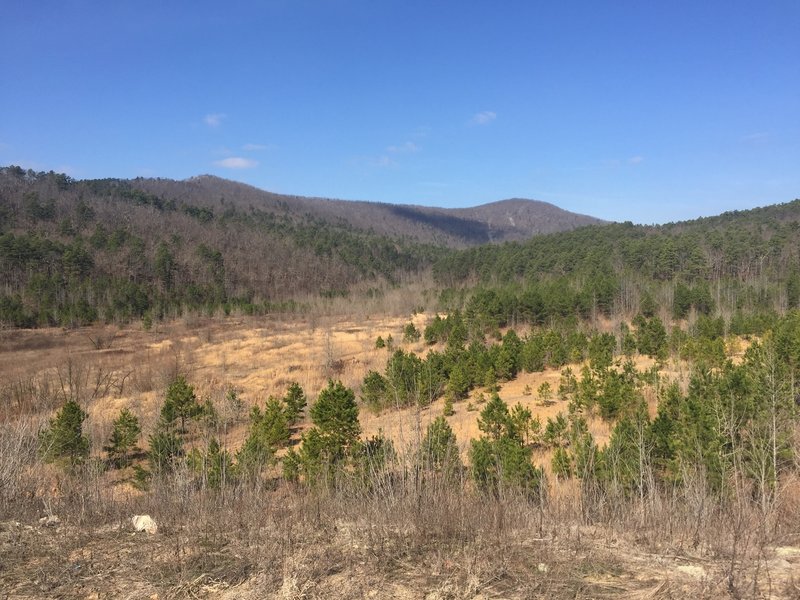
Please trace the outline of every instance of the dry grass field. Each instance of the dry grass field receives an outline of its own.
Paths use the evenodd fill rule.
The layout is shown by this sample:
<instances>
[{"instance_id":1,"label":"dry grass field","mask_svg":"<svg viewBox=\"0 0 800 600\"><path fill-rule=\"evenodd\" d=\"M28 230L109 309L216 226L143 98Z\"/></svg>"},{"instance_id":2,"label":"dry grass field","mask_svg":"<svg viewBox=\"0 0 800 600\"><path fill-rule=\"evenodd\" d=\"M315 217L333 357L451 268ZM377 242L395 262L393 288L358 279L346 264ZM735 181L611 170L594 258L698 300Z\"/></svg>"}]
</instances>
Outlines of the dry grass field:
<instances>
[{"instance_id":1,"label":"dry grass field","mask_svg":"<svg viewBox=\"0 0 800 600\"><path fill-rule=\"evenodd\" d=\"M176 478L143 494L111 472L85 473L73 482L51 465L18 475L19 496L27 501L0 508L0 598L522 598L800 598L800 526L766 534L758 516L747 510L722 512L707 507L702 489L689 489L679 498L659 497L633 511L634 504L583 506L576 481L552 481L547 502L535 505L512 495L492 501L407 480L394 489L363 495L312 495L280 482L267 489L219 493L194 489L188 478ZM231 418L223 442L234 451L245 437L248 406L283 394L289 382L298 381L312 402L331 377L357 390L369 369L383 371L389 351L375 348L375 337L392 335L397 346L425 355L424 343L400 344L405 318L376 317L356 319L331 317L295 318L189 319L144 330L140 326L0 332L0 426L35 431L58 406L62 389L76 391L91 416L85 425L97 456L121 407L130 408L143 423L143 442L154 427L167 384L179 373L185 374L201 399L211 399L223 413L227 391L234 388L246 406ZM374 414L362 406L360 420L366 437L383 431L400 451L412 444L444 407L442 399L423 409L407 408ZM499 395L510 405L522 403L544 422L567 408L562 401L541 402L536 391L544 381L557 390L560 372L550 370L503 383ZM477 390L448 417L465 456L468 439L476 437L482 390ZM800 483L791 480L778 511L800 515ZM130 515L150 513L160 525L156 535L132 532ZM608 424L591 419L590 430L600 445L610 437ZM684 367L673 363L666 374L680 381ZM42 527L39 518L57 513L59 524ZM412 318L420 330L432 315L418 314ZM540 451L535 460L549 469L549 454ZM655 392L646 390L651 412L656 410ZM31 450L0 447L6 456ZM648 359L639 359L638 368L650 367Z\"/></svg>"},{"instance_id":2,"label":"dry grass field","mask_svg":"<svg viewBox=\"0 0 800 600\"><path fill-rule=\"evenodd\" d=\"M401 343L403 326L411 320L422 331L432 315L419 314L411 318L375 318L358 321L332 317L311 322L300 319L261 318L176 322L147 331L140 327L124 328L99 326L68 331L52 329L0 332L0 382L9 385L50 380L55 385L79 385L91 419L87 422L94 447L98 452L109 433L112 421L125 406L134 412L143 424L145 437L154 427L167 384L179 373L185 374L201 400L209 398L221 407L228 389L234 389L246 405L262 404L270 395L281 397L291 381L298 381L312 402L331 377L359 392L362 380L369 370L383 371L391 351L375 348L375 338L392 336L396 347L424 356L430 347L423 342ZM432 420L442 414L444 402L441 398L425 408L400 408L375 414L362 406L360 419L365 437L382 432L400 449L415 443ZM544 423L566 409L566 402L555 400L541 402L536 391L544 381L557 390L561 371L551 369L540 373L522 373L514 380L503 384L499 396L511 406L520 403ZM488 392L478 389L468 399L455 405L455 414L447 418L465 453L469 440L479 436L477 419ZM247 410L242 410L242 418L227 434L226 444L235 449L244 438ZM599 419L590 419L590 431L600 445L608 441L610 426ZM654 361L640 356L635 363L638 369L650 368ZM648 393L649 405L654 414L658 398ZM542 455L541 464L549 466L549 455ZM667 375L682 377L675 369ZM579 373L581 365L572 365L574 372Z\"/></svg>"}]
</instances>

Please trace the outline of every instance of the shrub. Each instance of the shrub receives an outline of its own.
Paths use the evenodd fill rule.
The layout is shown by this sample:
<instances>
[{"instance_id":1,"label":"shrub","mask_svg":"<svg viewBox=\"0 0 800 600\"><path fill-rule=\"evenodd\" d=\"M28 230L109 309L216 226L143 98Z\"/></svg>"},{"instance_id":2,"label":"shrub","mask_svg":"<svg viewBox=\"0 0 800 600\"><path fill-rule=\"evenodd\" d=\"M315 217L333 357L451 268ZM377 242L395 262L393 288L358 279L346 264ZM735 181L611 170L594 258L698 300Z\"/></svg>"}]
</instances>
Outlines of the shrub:
<instances>
[{"instance_id":1,"label":"shrub","mask_svg":"<svg viewBox=\"0 0 800 600\"><path fill-rule=\"evenodd\" d=\"M123 408L118 417L113 424L113 429L108 444L103 449L107 452L109 459L115 466L120 467L127 466L130 462L130 453L136 449L136 443L141 432L141 428L138 418L126 408Z\"/></svg>"},{"instance_id":2,"label":"shrub","mask_svg":"<svg viewBox=\"0 0 800 600\"><path fill-rule=\"evenodd\" d=\"M88 457L90 448L89 439L83 435L82 424L88 416L75 400L68 400L50 422L48 427L40 435L40 447L43 458L48 462L65 461L69 466L73 467L82 462Z\"/></svg>"}]
</instances>

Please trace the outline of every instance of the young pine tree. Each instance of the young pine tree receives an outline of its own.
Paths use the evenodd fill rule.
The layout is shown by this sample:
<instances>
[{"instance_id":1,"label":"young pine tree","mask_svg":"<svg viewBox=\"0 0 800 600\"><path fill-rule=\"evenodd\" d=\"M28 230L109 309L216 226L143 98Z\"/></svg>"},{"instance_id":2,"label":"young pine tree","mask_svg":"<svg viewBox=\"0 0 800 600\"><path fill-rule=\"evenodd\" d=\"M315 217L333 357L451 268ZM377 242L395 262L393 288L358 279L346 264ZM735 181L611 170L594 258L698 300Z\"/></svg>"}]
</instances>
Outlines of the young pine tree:
<instances>
[{"instance_id":1,"label":"young pine tree","mask_svg":"<svg viewBox=\"0 0 800 600\"><path fill-rule=\"evenodd\" d=\"M181 433L186 433L186 421L197 416L202 413L202 407L198 402L193 387L188 384L184 376L180 375L168 386L165 402L161 411L161 426L169 430L174 424L176 420L180 419L181 425L180 429Z\"/></svg>"},{"instance_id":2,"label":"young pine tree","mask_svg":"<svg viewBox=\"0 0 800 600\"><path fill-rule=\"evenodd\" d=\"M221 446L217 438L212 438L209 443L206 452L202 453L196 448L189 454L188 461L189 467L201 477L203 485L211 489L219 489L229 482L234 474L233 465L229 452Z\"/></svg>"},{"instance_id":3,"label":"young pine tree","mask_svg":"<svg viewBox=\"0 0 800 600\"><path fill-rule=\"evenodd\" d=\"M422 453L421 457L423 466L430 469L447 474L454 474L461 469L461 462L455 434L443 416L439 416L428 425L422 444Z\"/></svg>"},{"instance_id":4,"label":"young pine tree","mask_svg":"<svg viewBox=\"0 0 800 600\"><path fill-rule=\"evenodd\" d=\"M161 430L150 435L148 439L149 444L148 459L152 473L158 473L169 472L175 467L177 463L184 455L183 439L174 432Z\"/></svg>"},{"instance_id":5,"label":"young pine tree","mask_svg":"<svg viewBox=\"0 0 800 600\"><path fill-rule=\"evenodd\" d=\"M82 424L88 416L75 400L68 400L50 422L48 428L41 432L39 438L41 451L44 459L49 462L64 461L68 466L73 467L84 461L89 456L90 444L89 439L83 435Z\"/></svg>"},{"instance_id":6,"label":"young pine tree","mask_svg":"<svg viewBox=\"0 0 800 600\"><path fill-rule=\"evenodd\" d=\"M270 398L267 402L263 412L256 405L251 412L251 423L247 439L237 454L237 466L240 472L252 478L257 476L265 467L271 463L278 448L284 445L289 441L290 435L286 414L281 402L274 398Z\"/></svg>"},{"instance_id":7,"label":"young pine tree","mask_svg":"<svg viewBox=\"0 0 800 600\"><path fill-rule=\"evenodd\" d=\"M310 412L314 426L304 434L298 461L301 470L305 475L307 481L316 479L323 473L331 474L330 468L339 466L345 462L357 445L361 430L358 418L358 410L354 392L339 381L335 382L331 380L322 392Z\"/></svg>"},{"instance_id":8,"label":"young pine tree","mask_svg":"<svg viewBox=\"0 0 800 600\"><path fill-rule=\"evenodd\" d=\"M136 450L136 445L141 429L138 418L131 412L127 408L123 408L118 417L113 424L113 429L107 445L103 448L106 452L112 464L118 468L126 467L130 462L130 454Z\"/></svg>"},{"instance_id":9,"label":"young pine tree","mask_svg":"<svg viewBox=\"0 0 800 600\"><path fill-rule=\"evenodd\" d=\"M303 412L307 405L307 399L305 393L300 385L296 382L292 382L288 387L286 394L283 399L285 406L285 413L288 426L291 427L297 424L301 417Z\"/></svg>"},{"instance_id":10,"label":"young pine tree","mask_svg":"<svg viewBox=\"0 0 800 600\"><path fill-rule=\"evenodd\" d=\"M532 497L543 490L543 471L531 464L532 450L524 444L511 416L507 404L495 394L480 414L478 425L483 434L478 440L472 440L469 454L472 467L472 475L479 489L497 495L507 488L519 490Z\"/></svg>"}]
</instances>

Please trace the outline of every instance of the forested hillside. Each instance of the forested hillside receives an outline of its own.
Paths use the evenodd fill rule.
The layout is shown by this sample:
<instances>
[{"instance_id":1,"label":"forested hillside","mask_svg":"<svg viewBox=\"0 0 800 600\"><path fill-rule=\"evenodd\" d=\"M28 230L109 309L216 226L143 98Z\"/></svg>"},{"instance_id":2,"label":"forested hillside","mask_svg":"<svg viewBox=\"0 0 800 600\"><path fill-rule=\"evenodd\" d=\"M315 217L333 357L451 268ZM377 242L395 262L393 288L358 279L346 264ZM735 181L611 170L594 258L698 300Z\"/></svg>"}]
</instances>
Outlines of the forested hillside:
<instances>
[{"instance_id":1,"label":"forested hillside","mask_svg":"<svg viewBox=\"0 0 800 600\"><path fill-rule=\"evenodd\" d=\"M719 312L730 318L780 312L800 304L800 200L753 210L727 213L717 217L655 227L624 223L585 227L571 232L535 237L526 242L477 247L439 257L434 266L435 281L445 289L445 303L461 307L463 295L457 293L466 280L482 291L484 311L500 324L516 321L536 323L572 316L595 318L615 314L630 316L640 312L651 315L661 310L664 317L682 319L693 311L707 315Z\"/></svg>"},{"instance_id":2,"label":"forested hillside","mask_svg":"<svg viewBox=\"0 0 800 600\"><path fill-rule=\"evenodd\" d=\"M264 313L306 295L342 295L355 284L382 285L427 268L445 249L358 230L344 222L327 221L314 215L234 203L221 197L204 204L183 197L187 187L175 182L164 183L165 193L155 194L128 180L74 181L62 174L26 172L13 167L0 170L0 323L13 326L78 325L100 320L111 322L174 317L185 311Z\"/></svg>"},{"instance_id":3,"label":"forested hillside","mask_svg":"<svg viewBox=\"0 0 800 600\"><path fill-rule=\"evenodd\" d=\"M186 312L262 314L280 308L297 308L298 299L377 290L413 279L437 289L440 310L466 309L492 327L521 322L541 324L567 318L632 317L639 313L681 319L692 313L725 315L741 332L758 329L762 320L800 304L800 201L657 227L627 223L591 225L568 231L535 236L526 241L480 245L460 250L446 246L450 234L481 239L511 222L532 228L527 201L507 201L472 209L444 210L279 196L209 176L181 182L166 180L73 180L62 174L36 173L9 166L0 170L0 320L5 326L78 325L97 321L120 322L169 318ZM434 228L443 243L420 243ZM405 219L406 226L391 236L384 233ZM564 225L542 216L543 227ZM385 218L388 210L401 220Z\"/></svg>"},{"instance_id":4,"label":"forested hillside","mask_svg":"<svg viewBox=\"0 0 800 600\"><path fill-rule=\"evenodd\" d=\"M330 223L347 226L380 235L409 238L419 242L462 248L479 244L527 239L534 235L569 230L586 225L603 223L599 219L566 211L546 202L522 199L503 200L471 208L451 209L404 204L400 205L374 202L305 197L271 193L243 184L208 175L204 175L181 181L162 179L137 179L130 182L136 187L154 195L180 199L184 202L222 211L232 206L239 210L255 209L273 214L315 218Z\"/></svg>"}]
</instances>

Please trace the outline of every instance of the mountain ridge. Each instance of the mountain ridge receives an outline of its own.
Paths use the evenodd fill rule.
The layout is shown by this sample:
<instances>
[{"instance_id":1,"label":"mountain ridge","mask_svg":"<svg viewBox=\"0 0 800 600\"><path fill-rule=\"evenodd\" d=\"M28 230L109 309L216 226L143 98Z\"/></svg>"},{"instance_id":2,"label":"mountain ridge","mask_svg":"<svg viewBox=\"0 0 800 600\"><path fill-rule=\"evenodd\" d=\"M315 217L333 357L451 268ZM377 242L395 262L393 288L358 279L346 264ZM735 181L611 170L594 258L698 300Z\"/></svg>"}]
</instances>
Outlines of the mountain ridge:
<instances>
[{"instance_id":1,"label":"mountain ridge","mask_svg":"<svg viewBox=\"0 0 800 600\"><path fill-rule=\"evenodd\" d=\"M465 209L445 209L280 195L216 177L199 177L184 181L160 179L100 179L76 181L63 174L39 173L17 167L0 167L0 326L20 327L168 319L187 314L212 314L216 311L261 314L298 307L298 302L359 294L378 299L389 289L416 281L442 293L442 306L450 307L448 298L462 298L474 284L499 286L514 315L528 302L535 313L560 318L617 309L633 315L642 299L685 297L689 288L698 306L708 307L712 288L726 303L724 310L777 310L800 306L800 201L660 226L641 226L630 222L593 225L542 235L530 235L533 227L547 228L548 204L514 198ZM556 224L563 224L564 211L550 210ZM526 240L495 244L511 239L515 234L528 236ZM527 299L515 299L522 289Z\"/></svg>"},{"instance_id":2,"label":"mountain ridge","mask_svg":"<svg viewBox=\"0 0 800 600\"><path fill-rule=\"evenodd\" d=\"M460 247L509 241L522 241L539 234L571 230L582 226L607 223L602 219L565 210L551 203L533 199L511 198L463 208L432 207L415 204L398 204L364 200L352 200L276 193L244 183L207 174L191 177L183 180L139 178L127 181L151 193L176 195L183 183L189 186L180 196L180 200L216 204L214 198L223 197L241 209L250 205L258 209L322 218L327 221L343 223L358 229L381 235L409 237L421 242Z\"/></svg>"}]
</instances>

